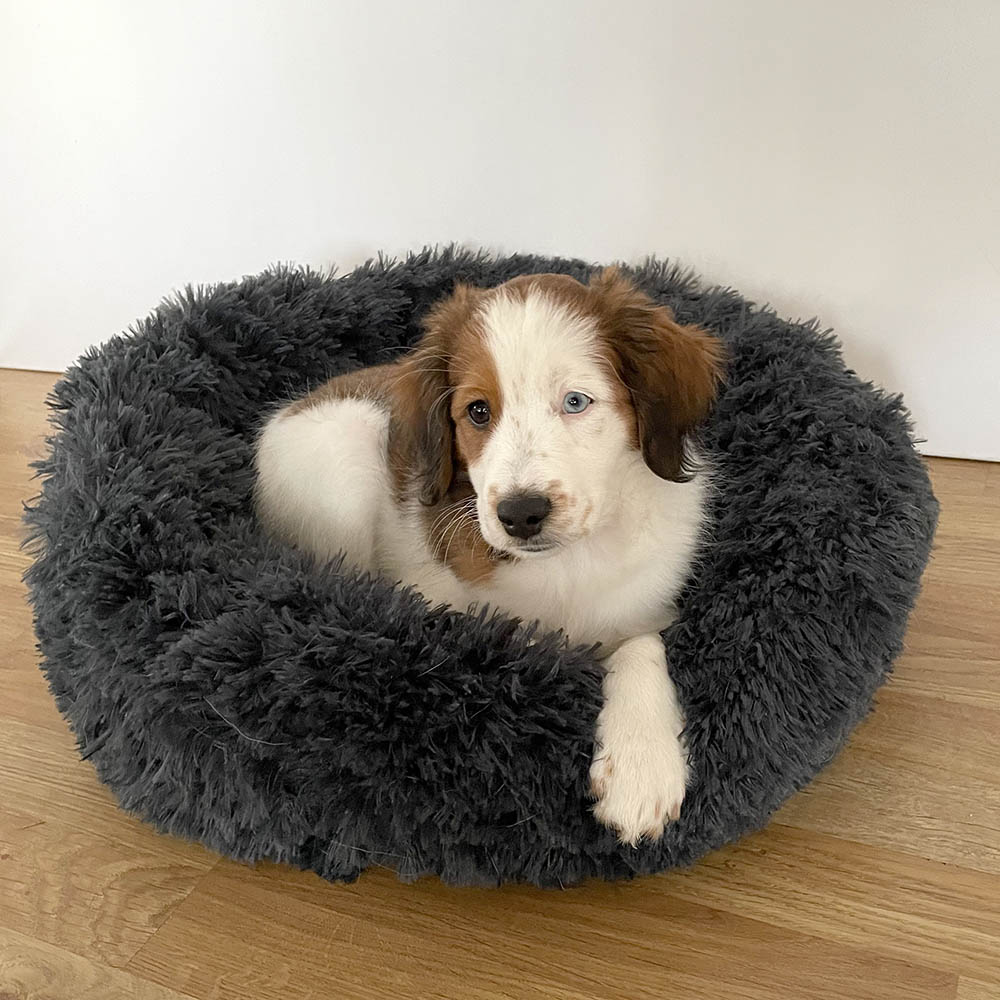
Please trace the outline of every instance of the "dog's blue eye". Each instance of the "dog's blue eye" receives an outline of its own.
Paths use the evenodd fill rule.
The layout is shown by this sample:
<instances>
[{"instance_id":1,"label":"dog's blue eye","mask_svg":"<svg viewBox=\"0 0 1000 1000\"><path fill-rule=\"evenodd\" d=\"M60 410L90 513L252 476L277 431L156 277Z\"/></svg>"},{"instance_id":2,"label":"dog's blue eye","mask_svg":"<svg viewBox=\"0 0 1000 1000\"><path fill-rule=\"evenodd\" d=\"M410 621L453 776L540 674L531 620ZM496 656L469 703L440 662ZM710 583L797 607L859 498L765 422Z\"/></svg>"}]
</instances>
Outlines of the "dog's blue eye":
<instances>
[{"instance_id":1,"label":"dog's blue eye","mask_svg":"<svg viewBox=\"0 0 1000 1000\"><path fill-rule=\"evenodd\" d=\"M590 397L581 392L575 391L571 391L564 396L563 405L564 412L572 414L583 412L593 401Z\"/></svg>"}]
</instances>

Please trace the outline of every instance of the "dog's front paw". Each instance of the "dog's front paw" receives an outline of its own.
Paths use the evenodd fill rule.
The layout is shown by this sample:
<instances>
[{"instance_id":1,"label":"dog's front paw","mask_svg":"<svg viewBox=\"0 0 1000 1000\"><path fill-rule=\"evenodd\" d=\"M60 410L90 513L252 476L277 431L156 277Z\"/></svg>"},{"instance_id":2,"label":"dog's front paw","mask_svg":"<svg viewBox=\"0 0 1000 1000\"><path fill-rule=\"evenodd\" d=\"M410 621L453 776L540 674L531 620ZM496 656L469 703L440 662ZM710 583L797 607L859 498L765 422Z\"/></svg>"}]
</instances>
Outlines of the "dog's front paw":
<instances>
[{"instance_id":1,"label":"dog's front paw","mask_svg":"<svg viewBox=\"0 0 1000 1000\"><path fill-rule=\"evenodd\" d=\"M596 799L593 811L598 820L614 829L623 843L635 846L644 837L654 840L662 836L666 823L679 817L688 775L686 752L681 740L668 731L616 733L602 714L598 721L597 746L590 773L592 791Z\"/></svg>"}]
</instances>

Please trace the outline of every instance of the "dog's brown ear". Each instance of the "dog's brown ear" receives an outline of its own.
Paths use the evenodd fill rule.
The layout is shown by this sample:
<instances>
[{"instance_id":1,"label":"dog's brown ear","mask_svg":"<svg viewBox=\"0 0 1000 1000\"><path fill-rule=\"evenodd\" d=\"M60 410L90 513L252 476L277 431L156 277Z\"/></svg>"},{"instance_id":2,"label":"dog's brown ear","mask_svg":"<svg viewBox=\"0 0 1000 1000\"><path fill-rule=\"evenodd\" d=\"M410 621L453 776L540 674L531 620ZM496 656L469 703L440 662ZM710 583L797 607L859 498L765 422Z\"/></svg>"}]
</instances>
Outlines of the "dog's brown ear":
<instances>
[{"instance_id":1,"label":"dog's brown ear","mask_svg":"<svg viewBox=\"0 0 1000 1000\"><path fill-rule=\"evenodd\" d=\"M416 496L423 505L433 506L447 494L455 475L454 429L450 414L450 399L452 388L449 376L454 347L462 326L470 321L482 294L481 290L459 284L450 296L434 306L424 319L425 334L411 355L401 363L401 372L393 387L393 417L390 430L389 447L392 465L410 475L416 486Z\"/></svg>"},{"instance_id":2,"label":"dog's brown ear","mask_svg":"<svg viewBox=\"0 0 1000 1000\"><path fill-rule=\"evenodd\" d=\"M628 390L636 416L638 442L648 468L663 479L681 482L687 478L685 438L709 413L721 378L724 352L720 341L699 327L678 325L669 309L655 302L612 267L593 277L589 286L616 371Z\"/></svg>"}]
</instances>

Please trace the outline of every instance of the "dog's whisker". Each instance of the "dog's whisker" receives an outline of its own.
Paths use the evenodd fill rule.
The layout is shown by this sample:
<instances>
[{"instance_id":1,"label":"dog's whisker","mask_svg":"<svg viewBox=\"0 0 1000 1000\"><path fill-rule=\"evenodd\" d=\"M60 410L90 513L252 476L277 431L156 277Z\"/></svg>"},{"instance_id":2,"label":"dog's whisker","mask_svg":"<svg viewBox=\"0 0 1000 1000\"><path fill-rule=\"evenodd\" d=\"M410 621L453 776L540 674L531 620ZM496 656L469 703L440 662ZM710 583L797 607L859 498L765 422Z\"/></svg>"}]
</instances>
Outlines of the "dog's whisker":
<instances>
[{"instance_id":1,"label":"dog's whisker","mask_svg":"<svg viewBox=\"0 0 1000 1000\"><path fill-rule=\"evenodd\" d=\"M445 399L451 394L452 388L449 386L439 395L429 407L429 411L433 413L441 403Z\"/></svg>"},{"instance_id":2,"label":"dog's whisker","mask_svg":"<svg viewBox=\"0 0 1000 1000\"><path fill-rule=\"evenodd\" d=\"M476 520L474 514L466 504L465 508L460 510L456 513L451 521L442 531L441 544L447 543L443 561L447 562L447 556L450 551L450 547L460 529L466 524L472 523Z\"/></svg>"},{"instance_id":3,"label":"dog's whisker","mask_svg":"<svg viewBox=\"0 0 1000 1000\"><path fill-rule=\"evenodd\" d=\"M450 505L436 518L428 532L434 544L434 558L440 558L440 550L448 531L452 524L454 518L460 515L459 508L462 502Z\"/></svg>"},{"instance_id":4,"label":"dog's whisker","mask_svg":"<svg viewBox=\"0 0 1000 1000\"><path fill-rule=\"evenodd\" d=\"M462 499L445 506L432 523L429 529L429 533L433 533L441 521L445 519L455 512L468 505L469 499Z\"/></svg>"},{"instance_id":5,"label":"dog's whisker","mask_svg":"<svg viewBox=\"0 0 1000 1000\"><path fill-rule=\"evenodd\" d=\"M464 525L468 523L468 515L460 511L442 533L441 544L446 544L442 561L446 563L449 555L452 544Z\"/></svg>"},{"instance_id":6,"label":"dog's whisker","mask_svg":"<svg viewBox=\"0 0 1000 1000\"><path fill-rule=\"evenodd\" d=\"M449 554L453 543L458 535L459 531L470 523L470 516L466 513L456 518L456 522L453 526L451 534L445 552L443 561L447 564Z\"/></svg>"}]
</instances>

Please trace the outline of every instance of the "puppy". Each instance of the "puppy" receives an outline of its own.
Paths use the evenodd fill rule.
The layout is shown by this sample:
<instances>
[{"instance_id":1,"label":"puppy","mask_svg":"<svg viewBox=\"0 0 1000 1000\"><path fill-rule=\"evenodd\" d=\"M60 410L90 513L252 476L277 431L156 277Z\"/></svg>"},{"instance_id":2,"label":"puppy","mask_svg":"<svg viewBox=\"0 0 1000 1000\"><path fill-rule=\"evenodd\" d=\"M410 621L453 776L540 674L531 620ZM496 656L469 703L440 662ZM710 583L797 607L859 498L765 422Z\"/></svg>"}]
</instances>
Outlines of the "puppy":
<instances>
[{"instance_id":1,"label":"puppy","mask_svg":"<svg viewBox=\"0 0 1000 1000\"><path fill-rule=\"evenodd\" d=\"M326 561L343 552L350 563L419 589L430 601L461 609L486 604L550 629L562 628L574 643L601 643L606 676L591 773L595 815L629 844L662 835L666 821L678 817L688 777L682 718L659 632L672 621L673 602L689 571L705 518L709 470L687 460L685 439L711 408L721 371L722 345L701 329L677 325L671 314L611 268L584 285L566 276L547 274L519 277L491 290L460 285L427 315L423 339L400 361L340 376L270 416L257 442L257 506L262 523L270 533Z\"/></svg>"}]
</instances>

